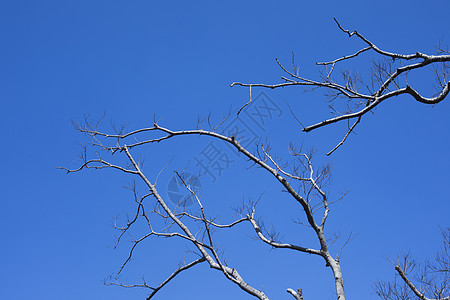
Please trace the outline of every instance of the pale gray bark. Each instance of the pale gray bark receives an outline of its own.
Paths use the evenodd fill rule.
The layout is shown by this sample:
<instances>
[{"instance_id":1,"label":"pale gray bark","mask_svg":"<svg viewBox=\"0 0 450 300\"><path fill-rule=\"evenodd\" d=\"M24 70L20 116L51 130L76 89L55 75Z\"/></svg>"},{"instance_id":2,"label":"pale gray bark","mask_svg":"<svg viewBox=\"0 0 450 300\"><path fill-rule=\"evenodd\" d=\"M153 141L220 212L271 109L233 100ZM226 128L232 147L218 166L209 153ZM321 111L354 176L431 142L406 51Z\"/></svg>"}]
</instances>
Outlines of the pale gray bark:
<instances>
[{"instance_id":1,"label":"pale gray bark","mask_svg":"<svg viewBox=\"0 0 450 300\"><path fill-rule=\"evenodd\" d=\"M214 247L210 227L221 228L227 228L232 227L245 221L250 223L257 235L262 241L275 248L283 248L320 256L325 260L327 266L331 268L334 277L338 299L343 300L345 296L341 269L337 260L333 258L328 249L328 245L324 233L324 228L330 210L326 193L322 189L316 180L322 180L330 174L327 169L316 175L309 156L303 153L298 152L292 147L290 151L291 155L304 163L305 167L302 173L295 169L293 174L281 168L277 162L273 159L269 151L261 145L263 157L259 157L242 146L233 136L229 137L216 132L199 129L193 130L174 131L154 123L153 127L145 128L125 134L106 134L91 128L86 124L82 126L77 126L78 130L91 136L94 146L106 151L114 153L120 152L124 153L134 168L129 169L107 162L100 158L91 160L86 159L80 168L66 171L71 172L79 171L84 168L98 168L111 167L138 176L143 180L149 189L150 193L162 209L165 216L180 228L183 232L154 232L149 222L150 234L135 242L135 246L144 239L151 235L182 238L193 243L201 255L201 259L182 267L166 280L167 282L179 273L198 263L205 261L214 269L221 271L227 279L233 282L243 290L259 299L269 299L263 292L249 285L239 274L235 268L231 268L222 263ZM242 211L242 218L227 225L217 224L208 219L200 200L194 192L190 189L189 185L185 183L186 188L193 194L202 213L201 216L193 216L184 211L176 214L169 208L158 192L155 186L144 174L131 154L132 149L146 144L163 142L168 139L186 135L196 135L210 137L221 140L232 145L248 159L272 175L302 208L309 225L315 233L321 249L315 249L294 244L277 242L264 234L255 218L255 207L252 207L250 212L246 214ZM203 223L205 231L208 237L208 243L199 241L184 222L179 218L184 216ZM121 145L117 142L144 132L158 132L166 135L155 138L149 138L139 141L135 138L133 143ZM292 185L293 182L306 184L309 189L315 191L320 200L301 196ZM155 288L150 297L154 295L166 282ZM112 145L100 141L100 138L113 141ZM319 210L323 211L316 222L315 214ZM121 271L128 261L127 260L119 272ZM132 254L131 250L129 260ZM118 283L113 284L124 285Z\"/></svg>"},{"instance_id":2,"label":"pale gray bark","mask_svg":"<svg viewBox=\"0 0 450 300\"><path fill-rule=\"evenodd\" d=\"M198 256L195 260L184 262L163 281L158 285L149 285L144 281L140 284L128 284L120 282L116 278L106 284L127 287L143 287L151 291L147 299L151 299L175 277L201 263L206 263L213 269L222 273L226 279L232 282L246 293L262 300L269 299L263 291L251 285L241 276L236 268L228 266L224 258L219 255L211 228L220 229L232 228L240 224L250 224L259 240L273 248L286 249L322 257L326 266L332 270L337 300L345 300L344 282L338 253L332 256L324 232L327 219L329 215L331 202L323 188L329 175L329 169L315 170L311 161L311 156L292 147L290 149L291 159L299 164L283 164L271 154L270 147L262 144L258 146L257 152L253 153L241 145L235 136L228 136L217 133L216 129L172 130L161 126L155 121L153 126L126 133L109 134L99 131L95 125L88 122L81 124L74 124L77 130L88 135L94 148L100 150L100 154L95 159L88 159L84 153L82 165L76 169L65 169L68 173L80 171L84 169L98 169L111 168L135 176L147 185L148 193L142 197L132 188L137 206L134 218L122 227L115 224L115 228L120 232L116 246L126 232L142 218L146 224L148 233L133 242L129 255L116 274L119 275L131 259L135 249L144 241L152 237L178 238L189 242ZM228 224L220 224L208 216L200 199L181 175L177 173L186 188L195 199L201 213L193 214L183 210L171 209L157 190L156 184L145 175L133 154L133 149L149 144L157 144L176 137L189 135L217 139L232 146L249 161L271 175L303 210L303 216L314 233L318 243L315 249L299 242L294 243L279 241L274 234L266 231L263 224L255 217L257 208L253 204L246 210L242 208L240 218ZM440 55L429 55L418 52L410 55L397 54L382 50L359 33L346 30L336 21L339 28L350 37L355 36L365 43L366 47L352 54L328 62L316 63L327 68L321 80L312 80L299 75L293 62L294 71L289 71L277 60L280 67L287 75L282 77L284 82L277 84L251 84L235 82L232 86L236 85L249 87L250 100L238 110L238 115L252 100L252 88L259 87L275 89L290 86L302 86L327 89L332 98L344 97L353 106L344 113L303 128L305 132L345 120L355 120L341 140L327 155L332 153L341 146L366 114L385 101L401 95L409 95L418 102L431 105L439 103L447 97L450 87L450 69L446 63L450 61L450 55L442 49ZM370 51L394 61L400 61L401 65L396 67L391 63L387 63L387 67L376 64L376 72L373 76L379 84L373 91L362 92L354 84L359 79L344 73L344 83L339 83L333 79L333 72L338 64ZM431 65L439 64L443 67L436 71L439 84L439 92L431 98L424 97L408 84L401 85L398 81L401 75ZM449 296L443 297L427 298L424 293L417 288L400 266L396 266L397 272L407 286L419 299L426 300L442 299L450 300ZM130 165L125 166L105 160L101 155L101 151L112 154L124 155ZM303 300L302 289L287 288L286 291L297 300ZM154 228L151 221L154 217L162 219L166 227L159 230ZM157 206L152 210L147 210L145 200L152 197ZM192 226L190 221L200 227L200 235ZM138 138L146 134L142 140Z\"/></svg>"},{"instance_id":3,"label":"pale gray bark","mask_svg":"<svg viewBox=\"0 0 450 300\"><path fill-rule=\"evenodd\" d=\"M344 56L332 61L315 63L325 68L321 80L311 79L300 75L293 59L292 71L288 70L278 59L275 60L286 75L281 77L283 82L274 84L233 82L230 86L240 86L249 87L250 90L257 87L273 89L295 86L302 86L312 88L320 88L326 90L333 101L332 108L333 117L305 127L300 123L304 132L308 132L331 124L347 120L354 120L353 125L348 127L347 132L335 148L326 154L329 155L342 145L364 116L369 112L373 112L375 108L383 102L394 99L401 95L409 95L418 102L430 105L438 104L446 98L450 90L450 52L439 48L438 55L430 55L419 52L405 55L382 50L356 30L352 32L344 29L335 18L338 28L350 37L354 36L361 40L367 46L353 54ZM373 72L370 76L372 82L378 82L377 86L370 87L360 76L344 72L342 80L335 79L334 75L337 65L358 57L371 51L385 60L386 66L375 63ZM424 68L429 65L435 66L436 79L438 88L436 95L432 97L425 97L408 84L407 76L408 72ZM344 112L339 114L333 105L338 105ZM398 62L398 66L393 65Z\"/></svg>"},{"instance_id":4,"label":"pale gray bark","mask_svg":"<svg viewBox=\"0 0 450 300\"><path fill-rule=\"evenodd\" d=\"M418 263L412 258L410 253L400 256L395 264L394 268L401 280L387 281L377 283L375 290L380 297L385 300L400 300L409 299L432 300L450 300L450 228L442 230L443 245L441 249L436 255L434 259L428 261L423 264Z\"/></svg>"}]
</instances>

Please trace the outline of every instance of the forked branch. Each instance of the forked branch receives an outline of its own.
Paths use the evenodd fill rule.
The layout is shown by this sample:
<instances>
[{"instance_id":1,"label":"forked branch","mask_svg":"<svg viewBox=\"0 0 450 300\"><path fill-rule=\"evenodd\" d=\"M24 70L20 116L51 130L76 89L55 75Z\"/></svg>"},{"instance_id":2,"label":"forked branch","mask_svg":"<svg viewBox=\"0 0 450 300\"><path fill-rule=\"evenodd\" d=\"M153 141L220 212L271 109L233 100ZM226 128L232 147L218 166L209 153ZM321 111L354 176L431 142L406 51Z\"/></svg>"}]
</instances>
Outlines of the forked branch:
<instances>
[{"instance_id":1,"label":"forked branch","mask_svg":"<svg viewBox=\"0 0 450 300\"><path fill-rule=\"evenodd\" d=\"M424 68L429 65L438 65L447 66L446 63L450 62L450 56L447 51L440 49L437 55L430 55L419 52L411 54L400 54L383 50L357 31L351 32L343 28L338 21L334 19L339 29L350 37L355 36L367 46L354 53L326 62L315 63L325 68L321 80L315 80L299 75L298 70L293 62L294 70L290 71L276 59L277 64L286 75L281 77L284 82L273 84L232 82L231 86L258 87L274 89L292 86L304 86L313 89L319 88L326 91L333 102L331 106L335 112L334 105L340 105L345 107L344 112L322 121L302 128L302 131L309 132L318 128L346 120L357 119L337 145L326 154L329 155L339 148L347 139L350 134L368 112L372 112L380 103L404 94L409 95L415 100L421 103L432 105L439 103L447 97L450 87L450 68L446 67L435 68L438 85L438 91L435 96L429 98L422 95L407 83L406 77L400 77L411 71ZM342 72L344 80L337 80L334 75L337 65L356 58L371 51L383 58L387 59L386 64L390 67L386 69L380 64L374 63L374 71L372 75L372 86L375 80L379 84L371 88L358 76L350 76L348 71ZM403 87L399 84L400 80L403 80ZM366 91L361 90L361 85L365 87ZM344 99L336 104L337 99Z\"/></svg>"}]
</instances>

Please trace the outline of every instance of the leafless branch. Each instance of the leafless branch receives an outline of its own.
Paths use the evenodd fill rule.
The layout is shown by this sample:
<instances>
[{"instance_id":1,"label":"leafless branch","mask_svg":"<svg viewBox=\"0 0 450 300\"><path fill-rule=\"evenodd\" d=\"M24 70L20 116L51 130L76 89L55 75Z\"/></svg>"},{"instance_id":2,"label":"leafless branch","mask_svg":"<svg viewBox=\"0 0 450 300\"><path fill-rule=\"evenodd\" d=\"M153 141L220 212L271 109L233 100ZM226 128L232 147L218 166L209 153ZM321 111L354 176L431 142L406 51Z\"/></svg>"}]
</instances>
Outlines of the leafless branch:
<instances>
[{"instance_id":1,"label":"leafless branch","mask_svg":"<svg viewBox=\"0 0 450 300\"><path fill-rule=\"evenodd\" d=\"M123 227L115 226L121 233L118 240L135 224L137 219L141 216L145 219L149 232L140 238L134 240L128 256L118 272L119 275L130 260L136 247L152 236L181 238L191 243L198 251L211 268L221 271L225 277L239 286L243 290L259 299L268 299L263 292L248 285L235 269L229 267L223 263L213 242L212 229L231 228L236 225L246 221L250 223L260 239L271 246L277 248L285 248L321 256L332 269L336 280L336 289L338 294L343 295L343 282L339 264L330 254L323 230L329 211L328 197L320 186L330 173L327 167L315 174L311 161L310 156L295 151L291 147L291 154L297 160L303 171L299 172L298 168L293 169L294 173L287 172L279 161L270 155L270 147L261 146L263 156L253 154L241 145L239 141L233 136L229 137L218 133L201 129L174 131L159 125L155 122L152 127L145 128L127 133L122 132L113 134L104 133L96 129L98 127L77 124L75 129L91 137L93 147L112 154L123 153L130 163L130 167L125 168L105 161L100 158L92 161L86 160L80 168L68 171L73 172L88 168L104 166L112 167L137 176L145 183L150 192L140 199L134 191L137 208L133 218ZM144 175L139 164L131 154L132 149L147 144L159 143L172 138L186 135L194 135L205 136L220 140L231 145L248 160L271 174L301 206L308 221L308 225L315 231L320 245L320 250L300 246L288 243L277 242L274 235L266 236L254 218L254 213L244 215L240 218L228 224L220 224L208 217L200 199L187 181L178 172L177 174L184 186L195 199L201 215L195 215L183 210L179 212L173 212L166 204L158 192L155 185ZM150 196L154 197L159 208L149 212L168 221L163 229L158 231L153 229L148 213L144 207L143 200ZM191 230L183 218L202 224L201 233L207 240L199 239ZM306 199L300 195L292 185L291 180L301 183L307 183L310 187L304 187ZM320 222L316 222L314 214L319 208L323 208L323 213ZM316 196L320 197L319 205L312 203ZM179 231L173 230L174 226L178 227Z\"/></svg>"},{"instance_id":2,"label":"leafless branch","mask_svg":"<svg viewBox=\"0 0 450 300\"><path fill-rule=\"evenodd\" d=\"M288 288L287 291L289 293L297 300L303 300L303 298L302 289L298 289L297 292L290 288Z\"/></svg>"},{"instance_id":3,"label":"leafless branch","mask_svg":"<svg viewBox=\"0 0 450 300\"><path fill-rule=\"evenodd\" d=\"M233 82L230 86L257 87L273 89L292 86L307 86L314 89L319 88L326 90L330 99L345 98L347 107L346 111L326 120L302 128L306 133L318 128L342 121L352 119L357 119L336 147L326 154L329 155L339 148L347 139L349 135L360 122L363 116L369 112L373 112L376 106L385 101L404 94L409 95L418 102L430 105L436 104L442 101L447 97L450 87L448 62L450 61L450 56L447 51L439 48L439 55L430 55L419 52L412 54L399 54L383 50L358 32L344 29L338 21L334 19L339 29L350 37L355 36L364 43L365 47L350 55L346 55L328 62L318 62L317 65L326 67L321 80L313 80L299 75L295 66L294 73L286 69L280 61L276 59L277 64L286 75L281 77L283 83L271 84ZM386 59L380 63L374 62L374 71L371 77L379 84L369 93L360 92L357 83L361 83L369 90L368 86L359 76L352 74L347 70L342 72L343 76L343 83L339 83L332 77L337 65L356 58L371 51ZM428 65L434 65L439 92L431 98L423 96L408 84L406 80L404 85L400 84L400 76L414 70L423 68ZM396 61L400 62L398 66L393 66Z\"/></svg>"},{"instance_id":4,"label":"leafless branch","mask_svg":"<svg viewBox=\"0 0 450 300\"><path fill-rule=\"evenodd\" d=\"M246 283L235 268L230 268L222 262L214 245L210 226L217 228L229 228L246 220L241 219L225 225L220 225L207 218L206 214L199 198L180 174L179 175L186 188L196 199L202 213L200 218L186 212L174 213L167 205L158 192L155 185L142 172L139 162L135 160L130 149L144 144L151 143L157 140L161 141L178 135L200 133L205 131L199 130L191 132L175 132L160 127L155 123L154 127L135 131L125 134L120 132L115 134L105 134L99 131L94 127L89 125L81 126L76 124L76 129L86 134L92 138L93 146L110 153L124 153L132 167L127 168L108 162L101 158L90 160L85 159L81 166L73 170L62 168L69 173L91 168L96 169L107 167L114 168L139 177L149 189L149 193L139 199L134 185L131 189L134 194L137 207L134 217L125 227L120 227L115 224L115 228L122 232L117 239L117 244L123 235L135 224L140 216L144 218L148 226L149 232L140 238L133 241L129 254L117 273L118 276L130 261L137 246L152 236L169 238L170 237L181 238L190 242L199 252L201 257L195 261L180 268L172 274L169 278L156 288L152 287L153 291L148 300L173 278L178 274L198 263L205 261L214 269L221 271L225 276L243 290L261 300L269 299L264 293ZM152 195L159 207L151 211L158 216L171 221L160 231L154 231L142 201ZM199 239L192 232L188 225L181 220L182 217L187 217L192 220L203 222L205 232L208 237L207 243ZM137 141L136 135L157 131L167 134L162 138L158 138L151 140ZM146 284L127 285L118 283L111 284L129 287L151 287ZM126 138L130 138L134 140L131 145L120 145L120 141ZM227 137L208 131L210 135L238 143ZM115 141L113 145L106 145L109 138ZM177 226L181 232L173 231L172 226ZM107 140L102 142L99 137Z\"/></svg>"},{"instance_id":5,"label":"leafless branch","mask_svg":"<svg viewBox=\"0 0 450 300\"><path fill-rule=\"evenodd\" d=\"M449 267L450 257L449 253L450 245L448 237L450 236L450 229L442 230L443 247L437 254L434 261L428 261L424 264L419 264L414 261L409 253L402 256L395 265L395 269L401 280L400 284L395 280L392 282L381 282L377 283L375 288L378 295L386 300L395 300L416 298L423 300L450 300L450 272Z\"/></svg>"}]
</instances>

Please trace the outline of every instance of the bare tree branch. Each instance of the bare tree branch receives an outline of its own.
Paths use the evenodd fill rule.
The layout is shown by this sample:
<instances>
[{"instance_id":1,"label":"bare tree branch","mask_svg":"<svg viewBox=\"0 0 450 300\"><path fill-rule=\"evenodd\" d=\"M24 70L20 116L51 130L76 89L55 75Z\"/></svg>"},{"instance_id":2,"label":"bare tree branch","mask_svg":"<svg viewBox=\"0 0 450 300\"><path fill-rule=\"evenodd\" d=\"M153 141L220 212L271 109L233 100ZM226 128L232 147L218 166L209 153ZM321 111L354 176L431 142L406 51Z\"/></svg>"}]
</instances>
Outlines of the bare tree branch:
<instances>
[{"instance_id":1,"label":"bare tree branch","mask_svg":"<svg viewBox=\"0 0 450 300\"><path fill-rule=\"evenodd\" d=\"M339 29L350 37L355 36L367 46L350 55L346 55L331 61L315 63L326 68L322 80L314 80L299 75L295 66L294 72L287 70L277 58L276 63L286 75L281 77L283 83L271 84L233 82L230 86L258 87L274 89L291 86L307 86L314 89L318 88L325 89L331 99L345 98L347 107L346 111L330 118L309 126L303 126L303 131L308 132L338 122L351 119L357 119L347 132L338 145L326 154L329 155L339 148L347 139L349 135L360 122L363 116L369 112L373 112L374 108L382 102L404 94L410 95L417 101L424 104L433 105L442 101L447 97L450 87L450 71L446 64L450 59L449 52L439 48L439 55L430 55L419 52L412 54L399 54L383 50L358 32L344 29L338 21L334 19ZM363 54L371 51L387 60L384 64L374 63L375 71L372 75L378 83L377 88L369 93L360 92L356 83L360 82L369 90L368 85L357 76L351 74L347 71L343 72L344 83L339 83L332 77L338 63L339 64L356 58ZM400 76L414 70L423 68L428 65L443 66L439 68L435 68L439 91L435 97L427 98L418 92L406 82L403 88L399 82ZM394 67L393 62L400 62L399 67ZM331 104L332 112L336 111Z\"/></svg>"},{"instance_id":2,"label":"bare tree branch","mask_svg":"<svg viewBox=\"0 0 450 300\"><path fill-rule=\"evenodd\" d=\"M289 293L297 300L303 300L303 298L302 289L298 289L298 291L297 292L290 288L288 288L287 291Z\"/></svg>"},{"instance_id":3,"label":"bare tree branch","mask_svg":"<svg viewBox=\"0 0 450 300\"><path fill-rule=\"evenodd\" d=\"M68 173L78 172L85 169L115 169L139 179L145 185L146 193L139 196L135 184L131 187L136 205L135 211L121 227L116 219L113 226L119 233L114 249L118 246L126 233L130 235L139 222L143 222L146 232L139 232L139 238L132 240L128 255L118 271L117 276L126 268L138 246L154 237L173 238L181 240L190 245L186 253L195 253L200 257L189 263L184 263L155 288L144 281L140 284L127 284L116 281L106 284L127 287L143 287L151 290L150 299L180 273L206 261L210 268L221 272L223 276L248 294L262 300L269 300L264 292L252 286L244 280L236 269L228 266L223 254L216 244L214 233L221 229L230 228L249 221L259 240L273 248L293 250L322 257L326 266L332 269L337 299L345 300L344 284L339 258L340 251L351 239L351 234L334 257L330 252L330 246L337 238L331 241L326 239L324 231L332 203L339 200L330 199L324 187L330 183L330 167L313 168L312 158L314 151L305 154L291 145L289 151L290 157L287 162L271 153L272 149L269 143L257 145L255 154L244 147L236 135L229 136L216 132L230 114L217 125L208 117L198 119L197 128L192 130L173 130L160 126L155 119L153 126L125 133L125 126L113 126L113 133L105 133L98 129L101 122L90 122L86 116L83 123L74 123L75 129L89 137L96 158L88 159L86 146L81 156L81 166L75 169L61 168ZM157 144L176 137L193 135L207 137L226 143L242 154L247 161L272 175L286 193L301 206L306 225L313 230L319 245L317 249L306 247L300 242L291 243L281 242L278 233L266 226L261 219L255 219L255 203L250 203L237 210L241 215L232 221L222 224L208 214L199 196L186 178L177 171L176 174L195 201L195 212L188 211L180 204L171 209L158 191L156 185L163 168L152 182L142 170L143 159L134 152L136 148L146 145ZM331 155L344 144L349 136L367 113L373 113L375 108L384 101L407 94L420 103L433 105L445 100L450 90L450 56L447 51L439 48L439 55L429 55L419 52L412 54L399 54L383 50L356 31L345 30L335 18L338 28L350 37L354 36L364 43L364 47L350 55L346 55L330 61L316 63L325 69L318 80L310 79L301 75L292 53L292 71L276 59L277 64L284 74L281 78L282 82L273 84L235 82L230 85L249 87L249 100L238 110L237 115L252 102L252 88L260 87L273 89L291 86L300 86L324 90L331 101L330 106L332 117L305 127L291 110L292 114L302 127L302 131L308 132L325 126L347 120L348 125L346 134L327 155ZM409 299L413 296L423 300L450 300L449 250L450 233L444 233L444 251L436 257L434 264L427 263L418 277L409 277L408 273L414 269L415 263L405 257L403 265L397 264L395 268L403 283L379 283L377 293L383 298L392 300ZM428 99L408 84L407 73L428 66L434 67L438 92ZM338 80L335 75L337 66L370 53L382 56L382 60L374 61L370 81L366 83L361 74L347 70L338 70ZM287 292L297 300L303 300L302 289L294 290L288 287ZM114 163L104 158L105 153L111 156L110 160L122 155L126 162ZM145 209L150 199L154 205L152 210ZM201 129L204 123L208 124L210 130ZM160 223L154 222L155 217Z\"/></svg>"},{"instance_id":4,"label":"bare tree branch","mask_svg":"<svg viewBox=\"0 0 450 300\"><path fill-rule=\"evenodd\" d=\"M400 284L395 280L392 282L378 282L375 287L377 294L382 298L386 300L398 300L415 298L423 300L450 300L450 238L450 228L441 231L443 242L443 247L436 255L434 261L428 261L424 264L419 264L414 261L409 253L402 256L395 265L395 269L401 280Z\"/></svg>"},{"instance_id":5,"label":"bare tree branch","mask_svg":"<svg viewBox=\"0 0 450 300\"><path fill-rule=\"evenodd\" d=\"M215 132L201 129L174 131L159 125L155 122L152 127L145 128L125 133L108 134L97 130L97 127L77 124L76 129L92 138L92 146L111 153L124 153L131 164L131 168L124 168L105 161L101 158L93 161L86 161L81 168L72 171L79 171L85 168L89 168L94 163L113 167L122 171L136 175L141 178L149 189L149 193L140 198L135 195L135 200L137 207L134 217L125 227L114 226L121 231L118 242L123 235L136 221L139 216L143 217L148 225L149 233L134 241L127 258L118 272L119 275L130 260L136 247L151 236L170 237L177 237L191 242L211 268L221 271L225 277L239 286L243 290L259 299L268 299L264 293L252 287L245 282L236 270L225 265L220 258L214 244L211 229L230 228L245 221L249 221L259 238L264 242L275 248L285 248L316 255L323 257L326 263L333 271L336 283L336 290L341 299L344 299L343 283L339 262L331 256L323 230L329 211L327 195L322 191L320 185L328 175L327 168L315 175L310 156L298 152L291 148L291 155L297 160L304 170L300 174L298 168L294 166L294 174L284 170L277 160L271 156L270 149L260 145L264 157L259 157L243 147L234 136L229 137ZM193 135L206 136L220 140L231 145L251 162L255 164L271 174L301 206L310 226L315 232L320 245L320 250L300 246L289 243L280 243L265 235L254 218L254 213L244 215L239 219L227 224L222 225L208 217L199 197L181 175L177 173L184 186L195 199L201 215L194 215L185 211L174 213L166 204L159 194L156 188L144 174L139 165L130 153L131 149L147 144L158 143L178 136ZM154 198L161 209L151 211L165 220L171 220L162 231L154 231L142 201L150 196ZM207 241L200 240L191 231L182 219L183 217L203 225L201 230ZM304 183L305 198L299 194L292 185L291 180L300 183ZM319 209L324 209L320 222L316 222L314 214ZM173 231L172 226L177 226L182 232ZM317 195L321 200L317 203L313 202ZM158 136L152 138L153 134Z\"/></svg>"}]
</instances>

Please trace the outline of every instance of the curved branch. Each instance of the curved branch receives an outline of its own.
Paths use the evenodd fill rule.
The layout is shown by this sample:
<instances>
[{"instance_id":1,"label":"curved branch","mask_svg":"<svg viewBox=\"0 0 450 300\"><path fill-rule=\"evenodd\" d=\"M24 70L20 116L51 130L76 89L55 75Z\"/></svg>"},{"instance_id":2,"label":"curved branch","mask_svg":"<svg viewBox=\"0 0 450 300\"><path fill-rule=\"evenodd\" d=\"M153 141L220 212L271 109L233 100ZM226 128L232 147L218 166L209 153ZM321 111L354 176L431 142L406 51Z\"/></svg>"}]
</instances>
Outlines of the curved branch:
<instances>
[{"instance_id":1,"label":"curved branch","mask_svg":"<svg viewBox=\"0 0 450 300\"><path fill-rule=\"evenodd\" d=\"M297 300L303 300L303 298L302 289L298 289L298 290L296 293L293 289L289 288L288 287L287 292L290 294Z\"/></svg>"},{"instance_id":2,"label":"curved branch","mask_svg":"<svg viewBox=\"0 0 450 300\"><path fill-rule=\"evenodd\" d=\"M247 215L248 220L249 220L258 236L262 241L275 248L283 248L290 249L310 254L314 254L316 255L323 256L323 253L319 250L308 248L303 247L287 243L278 243L266 237L262 232L260 228L254 219L253 212L252 215Z\"/></svg>"},{"instance_id":3,"label":"curved branch","mask_svg":"<svg viewBox=\"0 0 450 300\"><path fill-rule=\"evenodd\" d=\"M450 88L450 80L445 87L442 90L440 94L433 98L426 98L422 96L416 91L408 85L404 90L405 93L409 94L414 97L416 101L426 104L436 104L440 102L445 99L449 92Z\"/></svg>"},{"instance_id":4,"label":"curved branch","mask_svg":"<svg viewBox=\"0 0 450 300\"><path fill-rule=\"evenodd\" d=\"M441 102L447 97L450 87L450 82L446 83L447 78L441 85L443 89L437 97L427 98L422 96L408 85L404 88L401 88L397 81L401 75L413 70L422 68L428 65L436 63L445 63L450 61L450 55L441 53L448 53L443 51L438 55L430 55L419 52L411 54L399 54L383 50L377 46L357 31L350 32L349 30L343 28L338 21L334 19L339 29L350 37L355 36L367 45L367 46L350 55L346 55L330 61L324 62L317 62L316 65L328 67L331 66L330 70L326 69L325 73L320 81L314 80L299 76L296 68L293 73L287 69L276 59L277 64L287 76L281 77L284 82L276 84L265 84L233 82L230 86L259 87L274 89L291 86L308 86L313 88L323 88L330 92L330 96L333 100L339 97L347 98L348 102L357 106L353 107L347 103L347 111L345 113L303 128L302 131L309 132L315 129L334 123L349 119L358 118L357 120L337 145L337 146L326 154L329 155L342 145L347 139L350 133L361 120L362 116L373 109L383 101L395 96L402 94L409 94L416 100L421 103L428 104L435 104ZM338 84L331 79L331 75L335 69L336 64L353 59L370 50L372 50L377 54L387 58L392 61L398 60L405 61L415 61L392 70L387 71L381 69L384 73L379 77L375 76L380 85L376 90L372 92L368 85L363 82L357 77L350 77L348 74L344 74L344 83ZM370 93L360 93L355 83L358 82L365 86ZM392 92L388 92L391 85L395 85L396 90ZM361 109L361 100L364 100L367 104ZM374 64L378 68L382 68L381 66Z\"/></svg>"},{"instance_id":5,"label":"curved branch","mask_svg":"<svg viewBox=\"0 0 450 300\"><path fill-rule=\"evenodd\" d=\"M153 291L146 299L148 300L152 298L157 292L174 278L180 273L202 262L206 261L207 260L203 257L200 258L188 264L181 267L174 272L163 282L156 288L155 287Z\"/></svg>"}]
</instances>

